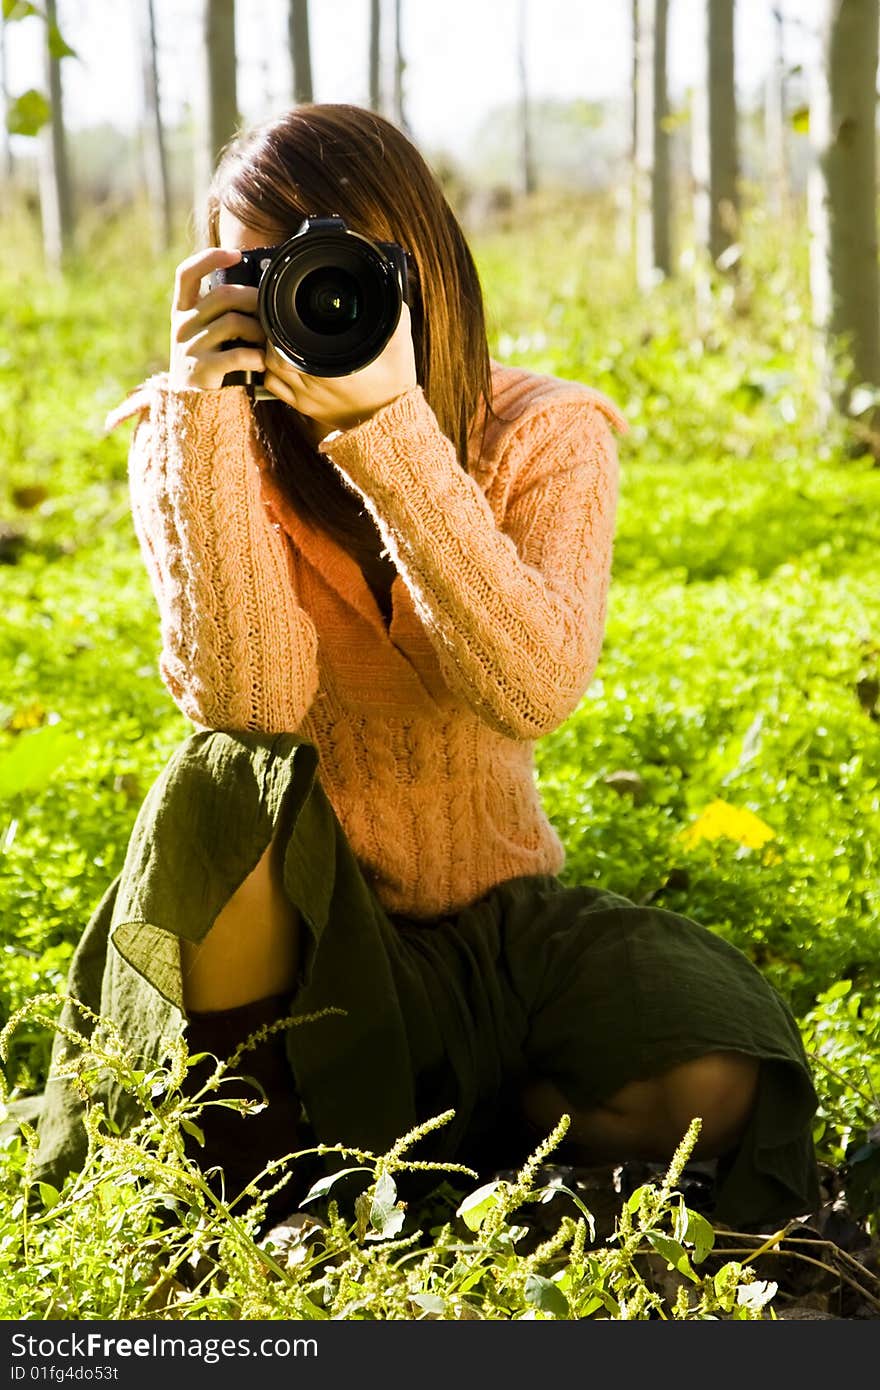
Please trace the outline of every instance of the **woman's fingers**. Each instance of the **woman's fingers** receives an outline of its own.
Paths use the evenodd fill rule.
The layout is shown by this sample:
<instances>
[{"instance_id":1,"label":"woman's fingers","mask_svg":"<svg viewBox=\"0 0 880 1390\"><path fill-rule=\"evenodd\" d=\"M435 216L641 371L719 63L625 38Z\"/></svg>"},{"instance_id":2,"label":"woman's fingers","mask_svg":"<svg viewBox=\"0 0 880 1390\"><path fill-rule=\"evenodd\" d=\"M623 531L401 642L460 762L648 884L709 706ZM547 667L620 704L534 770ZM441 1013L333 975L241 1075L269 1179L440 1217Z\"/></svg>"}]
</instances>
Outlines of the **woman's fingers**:
<instances>
[{"instance_id":1,"label":"woman's fingers","mask_svg":"<svg viewBox=\"0 0 880 1390\"><path fill-rule=\"evenodd\" d=\"M221 386L226 373L242 371L263 372L265 334L257 316L258 291L255 287L222 283L201 296L200 289L203 278L220 267L234 265L241 257L240 251L210 248L184 260L177 268L171 316L171 345L169 379L174 387L210 390ZM245 345L225 349L222 344L242 339Z\"/></svg>"},{"instance_id":2,"label":"woman's fingers","mask_svg":"<svg viewBox=\"0 0 880 1390\"><path fill-rule=\"evenodd\" d=\"M172 310L172 323L180 341L198 332L200 327L217 318L230 313L246 314L256 317L258 294L256 288L223 284L202 297L194 308L187 310Z\"/></svg>"},{"instance_id":3,"label":"woman's fingers","mask_svg":"<svg viewBox=\"0 0 880 1390\"><path fill-rule=\"evenodd\" d=\"M245 371L262 372L264 367L264 355L260 348L241 347L226 350L208 351L198 357L190 357L177 364L173 379L174 389L189 389L208 390L221 388L224 378L228 373Z\"/></svg>"},{"instance_id":4,"label":"woman's fingers","mask_svg":"<svg viewBox=\"0 0 880 1390\"><path fill-rule=\"evenodd\" d=\"M210 379L205 383L197 383L217 387L221 386L223 378L227 373L239 371L248 371L263 372L265 363L264 355L261 349L242 347L207 353L201 361L204 365L205 373Z\"/></svg>"},{"instance_id":5,"label":"woman's fingers","mask_svg":"<svg viewBox=\"0 0 880 1390\"><path fill-rule=\"evenodd\" d=\"M295 389L285 381L269 370L267 359L263 383L265 388L285 403L295 408L297 404Z\"/></svg>"},{"instance_id":6,"label":"woman's fingers","mask_svg":"<svg viewBox=\"0 0 880 1390\"><path fill-rule=\"evenodd\" d=\"M285 380L293 388L304 386L308 379L304 373L294 366L278 352L275 346L271 341L267 341L266 356L267 368Z\"/></svg>"},{"instance_id":7,"label":"woman's fingers","mask_svg":"<svg viewBox=\"0 0 880 1390\"><path fill-rule=\"evenodd\" d=\"M241 251L218 248L208 248L189 257L179 264L176 271L173 304L174 310L183 311L194 308L198 304L201 280L213 270L234 265L241 257Z\"/></svg>"},{"instance_id":8,"label":"woman's fingers","mask_svg":"<svg viewBox=\"0 0 880 1390\"><path fill-rule=\"evenodd\" d=\"M189 353L200 352L205 348L236 339L244 339L248 342L262 344L265 340L265 333L259 320L248 314L231 312L206 322L196 313L182 317L176 329L175 338L178 343L187 343Z\"/></svg>"}]
</instances>

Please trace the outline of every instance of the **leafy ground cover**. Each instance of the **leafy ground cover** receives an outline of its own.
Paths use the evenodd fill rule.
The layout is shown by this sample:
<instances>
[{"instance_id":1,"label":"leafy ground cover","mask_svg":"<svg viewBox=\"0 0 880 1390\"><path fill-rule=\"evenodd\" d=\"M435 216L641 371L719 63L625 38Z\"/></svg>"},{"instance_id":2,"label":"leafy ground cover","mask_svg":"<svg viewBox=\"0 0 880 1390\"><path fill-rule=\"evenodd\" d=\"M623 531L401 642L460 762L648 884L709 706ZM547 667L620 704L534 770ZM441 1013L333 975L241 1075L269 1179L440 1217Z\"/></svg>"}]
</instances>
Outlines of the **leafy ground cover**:
<instances>
[{"instance_id":1,"label":"leafy ground cover","mask_svg":"<svg viewBox=\"0 0 880 1390\"><path fill-rule=\"evenodd\" d=\"M687 913L744 949L792 1004L814 1061L822 1103L815 1134L827 1177L827 1209L810 1238L834 1240L845 1220L868 1293L880 1206L880 1009L876 965L880 943L880 610L875 570L880 543L880 471L849 429L821 422L807 299L805 241L799 226L771 228L755 210L744 229L745 256L737 289L686 275L646 296L636 295L606 207L534 204L511 225L473 237L491 309L495 357L599 386L621 406L632 428L621 444L621 496L607 637L596 679L577 713L537 747L541 795L568 849L567 881L600 882L629 897ZM176 744L191 731L157 678L158 619L127 512L126 431L104 437L103 416L140 379L163 366L174 255L157 265L142 238L146 219L124 218L91 228L88 255L65 286L47 282L36 265L0 274L0 307L11 329L0 365L0 572L4 600L0 623L0 1019L9 1019L37 994L61 992L71 952L94 905L119 868L139 805ZM569 1197L567 1235L536 1259L509 1237L517 1202L541 1185L550 1151L523 1183L494 1190L492 1228L425 1218L434 1256L388 1252L398 1208L394 1161L362 1158L375 1183L350 1224L324 1208L334 1234L315 1256L316 1280L361 1261L362 1296L344 1283L297 1291L326 1316L702 1316L763 1315L735 1269L703 1289L678 1311L639 1273L647 1294L636 1294L634 1252L672 1241L721 1275L704 1231L659 1184L627 1209L641 1233L619 1282L590 1252L588 1220ZM120 1246L194 1238L205 1259L207 1223L235 1275L226 1295L209 1280L204 1316L305 1316L274 1287L260 1304L257 1241L162 1167L175 1145L148 1157L161 1135L145 1136L142 1162L96 1131L96 1166L65 1194L30 1193L42 1208L28 1233L27 1140L11 1140L0 1175L0 1247L11 1269L25 1254L61 1279L79 1230L116 1231ZM152 1298L147 1258L120 1283L84 1241L77 1311L55 1300L36 1316L138 1316ZM6 1084L19 1096L41 1087L52 1033L46 1008L29 1010L6 1035ZM451 1214L467 1199L463 1175L449 1175ZM158 1217L169 1190L178 1230L170 1235ZM530 1208L561 1212L564 1193ZM467 1230L480 1253L458 1250ZM420 1278L399 1283L422 1260Z\"/></svg>"}]
</instances>

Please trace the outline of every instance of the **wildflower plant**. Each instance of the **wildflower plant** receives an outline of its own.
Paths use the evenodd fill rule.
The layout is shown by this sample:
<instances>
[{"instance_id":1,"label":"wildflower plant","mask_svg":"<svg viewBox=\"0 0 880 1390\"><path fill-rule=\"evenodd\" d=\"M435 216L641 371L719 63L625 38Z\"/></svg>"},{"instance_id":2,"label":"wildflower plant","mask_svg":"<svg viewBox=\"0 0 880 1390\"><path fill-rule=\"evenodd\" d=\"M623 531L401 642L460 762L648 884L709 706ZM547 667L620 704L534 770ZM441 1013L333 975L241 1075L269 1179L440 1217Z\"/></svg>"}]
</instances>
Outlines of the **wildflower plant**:
<instances>
[{"instance_id":1,"label":"wildflower plant","mask_svg":"<svg viewBox=\"0 0 880 1390\"><path fill-rule=\"evenodd\" d=\"M185 1148L184 1134L200 1138L199 1114L206 1104L228 1104L247 1112L262 1103L223 1096L223 1086L260 1036L291 1021L263 1026L213 1072L197 1095L184 1095L186 1073L204 1054L189 1055L184 1037L168 1038L158 1059L130 1056L113 1021L81 1010L93 1026L89 1038L53 1020L62 996L36 996L0 1032L0 1056L5 1060L12 1031L29 1018L61 1029L71 1051L59 1070L83 1098L88 1150L80 1171L68 1174L60 1189L36 1178L37 1132L24 1120L0 1156L0 1316L4 1319L174 1318L339 1320L436 1319L761 1319L776 1289L733 1260L704 1273L715 1235L707 1219L687 1208L676 1186L699 1133L699 1120L692 1124L661 1183L642 1186L626 1200L608 1245L596 1247L594 1218L577 1193L558 1181L541 1183L541 1169L569 1129L566 1115L510 1181L499 1180L467 1190L476 1173L460 1164L422 1161L410 1155L414 1146L452 1118L451 1110L422 1122L380 1156L348 1145L321 1145L273 1160L235 1202L216 1194ZM267 1198L295 1176L297 1160L309 1155L329 1157L342 1166L313 1183L290 1223L263 1232ZM407 1174L436 1172L446 1198L457 1195L448 1219L425 1230L425 1209L412 1209L399 1193ZM525 1250L530 1205L567 1202L556 1231L530 1251ZM142 1117L123 1127L110 1118L100 1090L107 1077L137 1105ZM363 1187L344 1214L333 1190L344 1179L361 1178Z\"/></svg>"},{"instance_id":2,"label":"wildflower plant","mask_svg":"<svg viewBox=\"0 0 880 1390\"><path fill-rule=\"evenodd\" d=\"M802 1022L802 1036L812 1065L820 1104L814 1122L814 1139L819 1159L838 1172L849 1210L855 1218L863 1221L872 1238L880 1235L880 997L877 990L854 989L852 980L843 978L818 995L815 1005Z\"/></svg>"}]
</instances>

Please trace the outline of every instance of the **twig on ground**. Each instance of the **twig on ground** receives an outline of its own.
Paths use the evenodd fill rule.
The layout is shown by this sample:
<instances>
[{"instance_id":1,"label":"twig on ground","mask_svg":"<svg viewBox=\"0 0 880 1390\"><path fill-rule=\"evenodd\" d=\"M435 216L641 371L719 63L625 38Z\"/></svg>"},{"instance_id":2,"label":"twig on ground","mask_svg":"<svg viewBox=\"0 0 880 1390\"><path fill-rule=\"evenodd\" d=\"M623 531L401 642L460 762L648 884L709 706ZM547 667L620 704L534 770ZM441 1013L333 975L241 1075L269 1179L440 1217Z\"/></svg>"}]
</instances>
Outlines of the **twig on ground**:
<instances>
[{"instance_id":1,"label":"twig on ground","mask_svg":"<svg viewBox=\"0 0 880 1390\"><path fill-rule=\"evenodd\" d=\"M830 1241L804 1238L784 1238L781 1232L769 1240L746 1233L726 1230L717 1234L722 1238L745 1242L744 1246L716 1246L712 1253L725 1256L747 1256L750 1261L769 1255L787 1256L821 1269L840 1279L851 1287L880 1313L880 1279L852 1256ZM829 1264L805 1254L791 1246L806 1246L814 1250L818 1248L829 1252L836 1264ZM861 1279L868 1280L877 1292L872 1292L862 1283ZM846 1273L840 1265L846 1265L853 1273ZM747 1242L760 1242L757 1249Z\"/></svg>"}]
</instances>

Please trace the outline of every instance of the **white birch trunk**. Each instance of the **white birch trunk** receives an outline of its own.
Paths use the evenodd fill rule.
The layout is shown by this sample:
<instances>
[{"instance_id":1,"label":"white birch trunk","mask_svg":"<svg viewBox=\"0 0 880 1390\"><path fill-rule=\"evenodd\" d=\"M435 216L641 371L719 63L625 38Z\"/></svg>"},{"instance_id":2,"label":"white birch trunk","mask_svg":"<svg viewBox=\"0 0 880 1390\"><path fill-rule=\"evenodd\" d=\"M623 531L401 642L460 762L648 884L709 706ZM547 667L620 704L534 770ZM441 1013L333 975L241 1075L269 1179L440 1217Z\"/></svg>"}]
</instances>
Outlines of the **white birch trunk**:
<instances>
[{"instance_id":1,"label":"white birch trunk","mask_svg":"<svg viewBox=\"0 0 880 1390\"><path fill-rule=\"evenodd\" d=\"M640 0L638 8L637 80L637 212L636 216L637 276L640 288L647 289L672 273L670 137L665 125L668 114L667 63L668 0Z\"/></svg>"},{"instance_id":2,"label":"white birch trunk","mask_svg":"<svg viewBox=\"0 0 880 1390\"><path fill-rule=\"evenodd\" d=\"M8 80L6 20L0 17L0 105L2 105L2 152L0 152L0 164L4 184L8 186L12 183L14 176L14 161L7 124L10 101Z\"/></svg>"},{"instance_id":3,"label":"white birch trunk","mask_svg":"<svg viewBox=\"0 0 880 1390\"><path fill-rule=\"evenodd\" d=\"M519 106L520 126L520 176L522 192L527 196L536 190L536 179L532 141L530 99L528 75L527 52L528 0L519 0L517 42L517 60L520 96Z\"/></svg>"},{"instance_id":4,"label":"white birch trunk","mask_svg":"<svg viewBox=\"0 0 880 1390\"><path fill-rule=\"evenodd\" d=\"M825 0L821 57L813 73L810 112L810 137L813 157L808 181L808 212L811 243L810 272L814 322L818 331L817 348L823 383L822 411L827 414L833 407L848 410L853 387L862 383L880 388L880 291L878 285L877 192L875 114L880 0ZM874 411L869 423L876 429L880 412Z\"/></svg>"},{"instance_id":5,"label":"white birch trunk","mask_svg":"<svg viewBox=\"0 0 880 1390\"><path fill-rule=\"evenodd\" d=\"M403 0L395 0L394 7L394 39L395 43L394 60L394 118L396 123L401 130L408 132L409 128L406 116L404 94L404 75L406 67L402 36L402 18Z\"/></svg>"},{"instance_id":6,"label":"white birch trunk","mask_svg":"<svg viewBox=\"0 0 880 1390\"><path fill-rule=\"evenodd\" d=\"M194 168L196 209L201 210L220 151L235 135L238 125L235 29L235 0L202 0L202 37L201 80L197 85L196 136Z\"/></svg>"},{"instance_id":7,"label":"white birch trunk","mask_svg":"<svg viewBox=\"0 0 880 1390\"><path fill-rule=\"evenodd\" d=\"M764 97L764 133L766 200L768 213L775 218L783 216L788 208L788 181L786 143L785 57L784 46L784 19L781 9L776 8L773 12L775 34L774 55L766 77Z\"/></svg>"},{"instance_id":8,"label":"white birch trunk","mask_svg":"<svg viewBox=\"0 0 880 1390\"><path fill-rule=\"evenodd\" d=\"M141 0L140 13L140 40L143 86L144 125L143 130L145 174L150 206L154 221L154 246L158 253L167 250L171 243L171 218L170 195L164 135L161 118L155 16L153 0Z\"/></svg>"},{"instance_id":9,"label":"white birch trunk","mask_svg":"<svg viewBox=\"0 0 880 1390\"><path fill-rule=\"evenodd\" d=\"M56 0L45 0L46 30L44 45L44 80L51 108L50 120L39 133L39 179L44 251L47 263L54 271L60 271L73 242L73 204L64 125L61 60L50 53L49 34L57 24Z\"/></svg>"},{"instance_id":10,"label":"white birch trunk","mask_svg":"<svg viewBox=\"0 0 880 1390\"><path fill-rule=\"evenodd\" d=\"M370 0L369 56L368 65L368 97L370 109L378 113L381 112L382 101L381 82L381 0Z\"/></svg>"},{"instance_id":11,"label":"white birch trunk","mask_svg":"<svg viewBox=\"0 0 880 1390\"><path fill-rule=\"evenodd\" d=\"M734 21L735 0L706 0L706 63L708 175L708 204L700 240L715 264L739 238L738 160L737 147L737 112L735 88Z\"/></svg>"},{"instance_id":12,"label":"white birch trunk","mask_svg":"<svg viewBox=\"0 0 880 1390\"><path fill-rule=\"evenodd\" d=\"M638 22L639 0L631 0L631 84L629 96L630 102L630 141L627 164L624 177L620 180L618 196L617 245L620 254L634 258L636 243L635 221L637 202L636 183L637 179L638 99Z\"/></svg>"},{"instance_id":13,"label":"white birch trunk","mask_svg":"<svg viewBox=\"0 0 880 1390\"><path fill-rule=\"evenodd\" d=\"M314 102L309 27L308 0L289 0L288 19L288 39L291 63L291 87L294 104Z\"/></svg>"}]
</instances>

